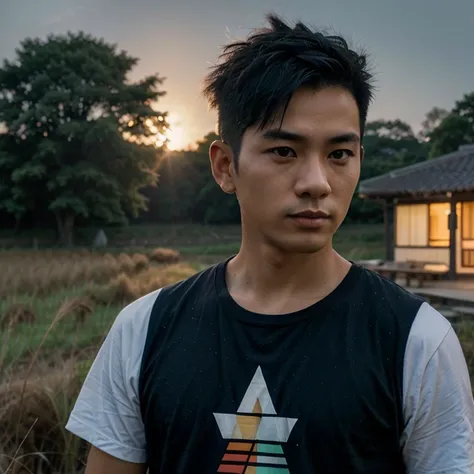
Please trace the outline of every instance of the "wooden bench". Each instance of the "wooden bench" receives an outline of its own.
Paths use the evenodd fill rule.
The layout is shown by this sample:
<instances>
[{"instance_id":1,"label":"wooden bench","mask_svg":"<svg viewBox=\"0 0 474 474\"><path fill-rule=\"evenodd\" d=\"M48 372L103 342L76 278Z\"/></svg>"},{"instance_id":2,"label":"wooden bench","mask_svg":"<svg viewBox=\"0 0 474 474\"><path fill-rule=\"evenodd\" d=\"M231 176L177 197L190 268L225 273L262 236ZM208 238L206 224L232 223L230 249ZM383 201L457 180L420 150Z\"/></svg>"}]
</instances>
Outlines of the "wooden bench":
<instances>
[{"instance_id":1,"label":"wooden bench","mask_svg":"<svg viewBox=\"0 0 474 474\"><path fill-rule=\"evenodd\" d=\"M416 280L421 288L425 282L441 279L447 275L448 269L441 264L430 262L417 262L409 261L407 262L385 262L384 264L371 266L369 265L366 267L394 281L401 277L404 278L407 286L411 286L412 280Z\"/></svg>"}]
</instances>

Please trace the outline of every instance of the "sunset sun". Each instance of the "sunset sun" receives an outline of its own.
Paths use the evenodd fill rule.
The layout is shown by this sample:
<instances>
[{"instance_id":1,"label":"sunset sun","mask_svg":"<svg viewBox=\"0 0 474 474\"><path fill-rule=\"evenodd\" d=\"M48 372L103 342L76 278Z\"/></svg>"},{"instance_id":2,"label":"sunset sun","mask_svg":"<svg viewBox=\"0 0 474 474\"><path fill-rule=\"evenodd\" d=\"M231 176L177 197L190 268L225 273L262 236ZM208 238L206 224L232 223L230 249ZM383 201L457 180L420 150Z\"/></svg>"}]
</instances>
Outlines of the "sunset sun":
<instances>
[{"instance_id":1,"label":"sunset sun","mask_svg":"<svg viewBox=\"0 0 474 474\"><path fill-rule=\"evenodd\" d=\"M182 119L179 115L175 114L170 114L167 118L169 125L168 131L166 132L167 144L167 148L170 150L177 150L184 149L189 143L189 139L187 135L185 130L182 125Z\"/></svg>"}]
</instances>

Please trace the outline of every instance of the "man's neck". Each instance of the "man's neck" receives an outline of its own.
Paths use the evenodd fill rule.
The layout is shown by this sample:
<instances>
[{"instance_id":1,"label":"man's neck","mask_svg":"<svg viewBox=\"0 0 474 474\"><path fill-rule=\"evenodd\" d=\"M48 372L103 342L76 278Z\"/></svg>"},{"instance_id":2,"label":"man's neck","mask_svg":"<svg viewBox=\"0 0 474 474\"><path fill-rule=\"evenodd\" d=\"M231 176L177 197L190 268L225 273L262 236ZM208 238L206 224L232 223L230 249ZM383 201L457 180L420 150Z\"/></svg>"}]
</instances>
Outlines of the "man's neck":
<instances>
[{"instance_id":1,"label":"man's neck","mask_svg":"<svg viewBox=\"0 0 474 474\"><path fill-rule=\"evenodd\" d=\"M227 269L227 283L229 291L236 301L247 309L257 312L280 313L295 311L312 304L322 299L334 290L345 277L350 268L351 264L340 256L330 245L312 254L288 254L268 246L261 246L257 248L248 246L244 243L236 257L229 262Z\"/></svg>"}]
</instances>

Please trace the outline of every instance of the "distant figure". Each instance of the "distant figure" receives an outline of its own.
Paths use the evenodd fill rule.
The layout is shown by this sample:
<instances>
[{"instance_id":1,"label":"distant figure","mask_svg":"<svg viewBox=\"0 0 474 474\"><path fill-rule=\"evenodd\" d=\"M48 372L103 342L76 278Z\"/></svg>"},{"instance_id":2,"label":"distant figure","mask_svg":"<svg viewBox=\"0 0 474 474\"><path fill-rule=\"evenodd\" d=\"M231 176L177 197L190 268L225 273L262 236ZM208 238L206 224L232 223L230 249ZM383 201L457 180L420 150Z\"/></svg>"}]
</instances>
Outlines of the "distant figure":
<instances>
[{"instance_id":1,"label":"distant figure","mask_svg":"<svg viewBox=\"0 0 474 474\"><path fill-rule=\"evenodd\" d=\"M213 176L224 192L237 194L241 212L242 240L240 252L180 283L161 288L131 304L120 312L92 366L66 428L92 444L85 474L137 474L149 469L150 474L272 473L277 474L418 474L427 473L466 474L474 472L474 405L467 365L458 339L449 322L425 301L375 273L343 258L332 247L333 236L344 220L359 180L364 153L362 139L373 87L365 56L350 50L344 39L315 32L300 22L293 28L271 15L269 29L255 32L246 40L226 47L221 63L208 75L205 93L218 112L220 140L210 146L210 159Z\"/></svg>"},{"instance_id":2,"label":"distant figure","mask_svg":"<svg viewBox=\"0 0 474 474\"><path fill-rule=\"evenodd\" d=\"M107 246L108 244L108 240L104 230L100 229L97 233L93 241L93 245L94 247L103 248Z\"/></svg>"}]
</instances>

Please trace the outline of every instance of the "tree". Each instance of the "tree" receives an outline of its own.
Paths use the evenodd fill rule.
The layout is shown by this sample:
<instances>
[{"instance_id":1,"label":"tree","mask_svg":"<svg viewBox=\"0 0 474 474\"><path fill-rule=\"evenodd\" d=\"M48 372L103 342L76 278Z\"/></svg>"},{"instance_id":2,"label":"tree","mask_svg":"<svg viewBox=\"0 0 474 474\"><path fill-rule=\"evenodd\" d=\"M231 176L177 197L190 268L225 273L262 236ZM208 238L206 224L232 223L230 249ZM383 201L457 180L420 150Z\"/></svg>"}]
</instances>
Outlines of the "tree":
<instances>
[{"instance_id":1,"label":"tree","mask_svg":"<svg viewBox=\"0 0 474 474\"><path fill-rule=\"evenodd\" d=\"M365 151L365 157L361 169L361 180L372 178L399 168L423 161L427 158L427 149L426 144L417 138L408 124L398 120L379 120L367 123L363 143ZM370 222L377 222L382 220L382 215L380 207L377 203L362 199L356 194L352 202L348 216L348 220Z\"/></svg>"},{"instance_id":2,"label":"tree","mask_svg":"<svg viewBox=\"0 0 474 474\"><path fill-rule=\"evenodd\" d=\"M474 144L474 92L463 95L462 99L456 102L455 106L450 112L429 135L430 149L430 156L434 157L446 154L457 150L461 144Z\"/></svg>"},{"instance_id":3,"label":"tree","mask_svg":"<svg viewBox=\"0 0 474 474\"><path fill-rule=\"evenodd\" d=\"M432 133L449 114L447 110L437 107L433 107L430 111L425 114L425 119L422 123L422 127L419 134L420 138L425 141L429 141Z\"/></svg>"},{"instance_id":4,"label":"tree","mask_svg":"<svg viewBox=\"0 0 474 474\"><path fill-rule=\"evenodd\" d=\"M34 205L34 201L32 197L32 190L27 188L23 188L10 180L5 179L13 175L18 164L15 158L15 150L16 144L14 138L10 135L4 133L0 135L0 167L2 179L0 182L0 210L12 215L15 219L16 224L16 228L19 228L22 216L25 214L26 210Z\"/></svg>"},{"instance_id":5,"label":"tree","mask_svg":"<svg viewBox=\"0 0 474 474\"><path fill-rule=\"evenodd\" d=\"M365 131L366 136L376 136L381 139L385 138L392 141L403 140L413 140L415 137L412 128L408 124L398 119L393 120L379 120L367 123Z\"/></svg>"},{"instance_id":6,"label":"tree","mask_svg":"<svg viewBox=\"0 0 474 474\"><path fill-rule=\"evenodd\" d=\"M126 223L129 216L135 216L148 205L142 192L143 187L156 185L158 158L166 141L167 115L154 110L151 104L165 93L158 89L164 80L156 74L134 83L128 81L128 75L138 60L104 41L79 32L56 36L51 35L45 40L28 38L20 44L15 61L5 61L0 71L0 120L6 127L0 147L0 173L7 181L0 189L0 207L20 218L29 209L34 209L38 201L43 200L56 217L58 234L62 245L72 245L75 220L79 217L96 219L108 223Z\"/></svg>"},{"instance_id":7,"label":"tree","mask_svg":"<svg viewBox=\"0 0 474 474\"><path fill-rule=\"evenodd\" d=\"M211 172L209 157L209 145L219 137L215 133L211 132L198 142L193 150L170 153L161 161L159 169L160 183L158 187L150 191L150 213L141 217L155 221L177 221L190 220L203 223L240 223L240 211L236 197L232 195L225 194L216 183Z\"/></svg>"},{"instance_id":8,"label":"tree","mask_svg":"<svg viewBox=\"0 0 474 474\"><path fill-rule=\"evenodd\" d=\"M425 144L416 137L410 125L398 119L392 121L380 120L367 123L364 139L364 144L366 160L364 161L362 169L362 180L388 172L394 169L410 165L426 159L427 152Z\"/></svg>"}]
</instances>

